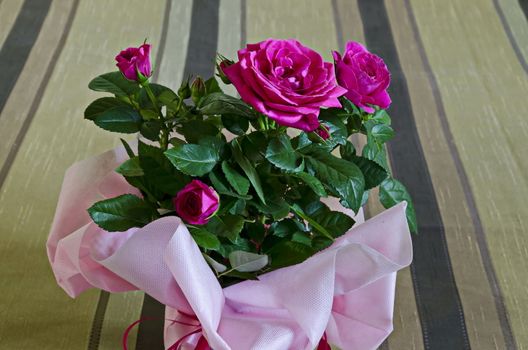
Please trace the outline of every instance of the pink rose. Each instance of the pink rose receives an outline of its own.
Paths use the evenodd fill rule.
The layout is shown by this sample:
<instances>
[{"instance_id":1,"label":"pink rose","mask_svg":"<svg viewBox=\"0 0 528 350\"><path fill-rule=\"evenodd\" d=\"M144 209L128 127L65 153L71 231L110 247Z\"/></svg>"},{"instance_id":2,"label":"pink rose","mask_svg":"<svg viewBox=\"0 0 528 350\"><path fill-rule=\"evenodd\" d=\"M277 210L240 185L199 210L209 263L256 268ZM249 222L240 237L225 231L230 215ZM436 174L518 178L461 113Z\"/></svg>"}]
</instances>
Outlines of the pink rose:
<instances>
[{"instance_id":1,"label":"pink rose","mask_svg":"<svg viewBox=\"0 0 528 350\"><path fill-rule=\"evenodd\" d=\"M281 40L269 39L256 44L248 44L246 48L238 51L239 61L222 69L225 74L237 89L242 99L260 112L284 126L288 126L308 131L312 131L318 128L319 124L318 118L320 107L342 107L337 98L347 92L336 84L333 64L324 61L318 53L294 40Z\"/></svg>"},{"instance_id":2,"label":"pink rose","mask_svg":"<svg viewBox=\"0 0 528 350\"><path fill-rule=\"evenodd\" d=\"M173 199L173 203L177 214L185 221L190 224L201 225L206 224L210 218L217 210L219 206L219 196L213 189L202 182L198 180L193 180L181 190L177 194Z\"/></svg>"},{"instance_id":3,"label":"pink rose","mask_svg":"<svg viewBox=\"0 0 528 350\"><path fill-rule=\"evenodd\" d=\"M152 73L150 58L150 51L151 45L147 44L143 44L138 48L130 47L120 52L115 58L117 62L117 66L126 78L133 81L139 81L137 71L146 78L150 77Z\"/></svg>"},{"instance_id":4,"label":"pink rose","mask_svg":"<svg viewBox=\"0 0 528 350\"><path fill-rule=\"evenodd\" d=\"M338 83L349 91L344 95L356 105L369 113L373 113L375 109L368 105L376 105L385 110L392 103L387 91L390 81L390 74L387 67L381 58L367 51L361 44L354 42L348 42L346 48L343 59L338 52L333 51L336 67L336 72Z\"/></svg>"}]
</instances>

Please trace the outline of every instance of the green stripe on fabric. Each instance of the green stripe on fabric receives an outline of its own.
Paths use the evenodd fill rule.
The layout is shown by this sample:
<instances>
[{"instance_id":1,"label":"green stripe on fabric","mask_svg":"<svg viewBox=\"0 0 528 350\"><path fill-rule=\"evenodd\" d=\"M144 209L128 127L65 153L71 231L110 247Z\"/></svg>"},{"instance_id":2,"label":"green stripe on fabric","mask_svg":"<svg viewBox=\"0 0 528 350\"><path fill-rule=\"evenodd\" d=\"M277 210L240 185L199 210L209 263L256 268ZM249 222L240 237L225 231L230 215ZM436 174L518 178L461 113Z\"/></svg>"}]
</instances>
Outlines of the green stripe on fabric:
<instances>
[{"instance_id":1,"label":"green stripe on fabric","mask_svg":"<svg viewBox=\"0 0 528 350\"><path fill-rule=\"evenodd\" d=\"M460 298L454 278L447 246L444 227L436 199L434 190L416 127L406 80L400 64L385 6L382 0L360 0L358 4L363 20L365 36L369 49L384 58L392 74L390 91L393 102L389 110L397 135L388 146L394 175L406 185L415 203L419 230L419 234L413 236L414 260L411 268L417 303L421 321L425 347L427 349L469 349L470 347Z\"/></svg>"}]
</instances>

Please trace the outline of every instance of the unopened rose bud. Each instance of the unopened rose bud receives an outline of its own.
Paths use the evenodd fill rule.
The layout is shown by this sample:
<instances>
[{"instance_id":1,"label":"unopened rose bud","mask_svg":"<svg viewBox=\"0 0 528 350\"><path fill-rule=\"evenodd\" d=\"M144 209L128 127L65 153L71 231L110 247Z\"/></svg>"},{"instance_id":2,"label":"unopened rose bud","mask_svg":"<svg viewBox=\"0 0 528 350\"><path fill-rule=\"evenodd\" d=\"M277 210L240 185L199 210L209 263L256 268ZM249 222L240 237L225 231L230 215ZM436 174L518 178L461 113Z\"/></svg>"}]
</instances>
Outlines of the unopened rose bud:
<instances>
[{"instance_id":1,"label":"unopened rose bud","mask_svg":"<svg viewBox=\"0 0 528 350\"><path fill-rule=\"evenodd\" d=\"M183 99L187 99L187 98L191 97L191 90L189 84L189 78L187 78L187 79L183 81L178 91L178 95Z\"/></svg>"},{"instance_id":2,"label":"unopened rose bud","mask_svg":"<svg viewBox=\"0 0 528 350\"><path fill-rule=\"evenodd\" d=\"M329 130L324 124L320 124L318 128L308 135L309 139L313 142L319 143L321 140L325 141L331 137Z\"/></svg>"},{"instance_id":3,"label":"unopened rose bud","mask_svg":"<svg viewBox=\"0 0 528 350\"><path fill-rule=\"evenodd\" d=\"M217 72L217 76L226 84L231 84L231 82L227 76L225 75L224 70L226 68L233 64L234 64L234 62L228 59L224 58L224 59L220 61L216 64Z\"/></svg>"},{"instance_id":4,"label":"unopened rose bud","mask_svg":"<svg viewBox=\"0 0 528 350\"><path fill-rule=\"evenodd\" d=\"M204 81L199 75L193 82L191 86L191 98L195 105L197 105L202 97L205 95L206 89Z\"/></svg>"}]
</instances>

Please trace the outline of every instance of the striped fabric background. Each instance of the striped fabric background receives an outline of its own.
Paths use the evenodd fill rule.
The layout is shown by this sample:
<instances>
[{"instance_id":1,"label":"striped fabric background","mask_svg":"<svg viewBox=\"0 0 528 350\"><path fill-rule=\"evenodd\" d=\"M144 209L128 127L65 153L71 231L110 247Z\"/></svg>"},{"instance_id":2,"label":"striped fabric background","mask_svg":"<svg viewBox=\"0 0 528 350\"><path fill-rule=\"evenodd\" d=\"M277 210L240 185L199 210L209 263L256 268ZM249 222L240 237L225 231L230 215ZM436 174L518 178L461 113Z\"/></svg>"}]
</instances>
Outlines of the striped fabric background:
<instances>
[{"instance_id":1,"label":"striped fabric background","mask_svg":"<svg viewBox=\"0 0 528 350\"><path fill-rule=\"evenodd\" d=\"M156 66L155 80L176 89L187 72L211 76L216 51L232 58L242 45L269 37L296 38L324 54L331 61L330 50L343 48L347 40L359 41L384 58L392 73L390 113L398 136L389 146L390 163L396 177L407 185L416 203L420 234L414 237L415 258L412 267L399 274L395 314L395 331L381 349L528 349L528 119L528 0L155 0L0 0L0 349L119 349L123 329L142 316L161 316L164 307L142 293L110 294L93 290L72 301L56 285L46 258L45 244L65 169L74 162L116 146L117 138L82 120L83 109L97 95L86 88L91 77L114 69L113 56L124 47L141 43L145 37L153 44ZM143 323L129 341L136 350L162 350L162 321ZM380 211L380 207L370 203L367 209L369 216Z\"/></svg>"}]
</instances>

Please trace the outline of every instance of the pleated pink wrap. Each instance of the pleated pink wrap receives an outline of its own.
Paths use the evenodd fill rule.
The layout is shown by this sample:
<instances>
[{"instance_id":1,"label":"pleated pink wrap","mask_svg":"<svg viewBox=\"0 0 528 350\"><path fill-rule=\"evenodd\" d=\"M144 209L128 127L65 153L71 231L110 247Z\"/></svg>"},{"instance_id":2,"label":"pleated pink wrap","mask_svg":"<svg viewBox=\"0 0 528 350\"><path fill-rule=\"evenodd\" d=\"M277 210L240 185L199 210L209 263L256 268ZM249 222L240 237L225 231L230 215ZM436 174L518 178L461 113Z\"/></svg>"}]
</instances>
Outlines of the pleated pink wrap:
<instances>
[{"instance_id":1,"label":"pleated pink wrap","mask_svg":"<svg viewBox=\"0 0 528 350\"><path fill-rule=\"evenodd\" d=\"M161 218L140 229L136 228L123 232L106 232L92 222L86 210L96 201L126 193L138 193L121 176L113 171L128 156L120 148L74 164L66 173L47 247L49 260L58 283L70 297L75 297L85 290L93 287L112 292L143 290L166 306L165 344L167 348L193 329L171 321L183 317L178 311L196 316L201 325L202 333L188 337L184 349L192 349L203 334L213 350L289 350L315 349L324 333L330 343L342 349L376 349L392 331L392 325L396 272L409 265L412 259L412 246L405 215L406 204L402 203L361 224L362 215L356 217L357 224L330 247L300 264L277 270L260 276L257 281L247 281L222 289L216 278L182 221L176 217ZM329 204L336 210L344 210L334 201L330 200Z\"/></svg>"}]
</instances>

